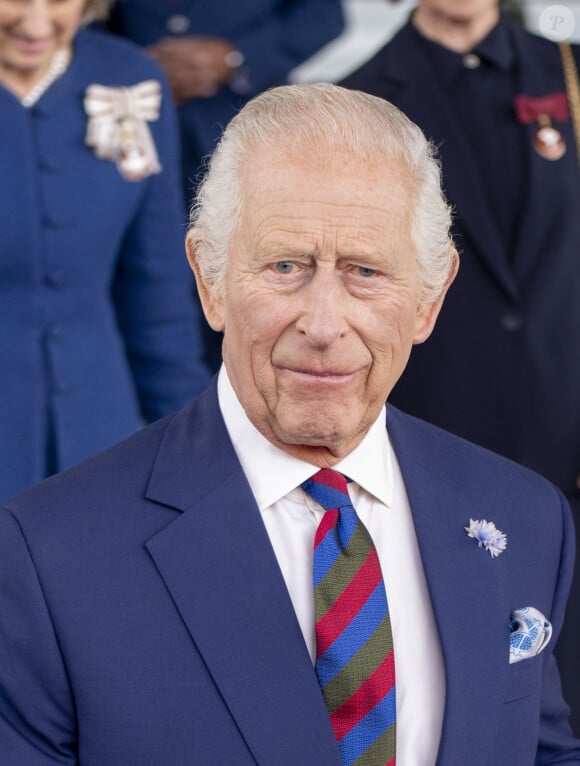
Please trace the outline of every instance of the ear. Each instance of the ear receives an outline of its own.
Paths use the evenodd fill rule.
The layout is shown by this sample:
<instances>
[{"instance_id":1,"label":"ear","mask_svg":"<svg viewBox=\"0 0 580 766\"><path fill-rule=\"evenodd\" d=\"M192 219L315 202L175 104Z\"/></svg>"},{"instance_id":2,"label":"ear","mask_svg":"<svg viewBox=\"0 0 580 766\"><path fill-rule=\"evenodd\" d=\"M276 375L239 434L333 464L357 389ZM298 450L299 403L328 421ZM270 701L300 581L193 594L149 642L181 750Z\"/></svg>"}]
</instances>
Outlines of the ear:
<instances>
[{"instance_id":1,"label":"ear","mask_svg":"<svg viewBox=\"0 0 580 766\"><path fill-rule=\"evenodd\" d=\"M437 318L442 307L447 291L454 280L457 274L459 266L459 257L456 249L453 247L453 260L448 277L440 294L435 301L428 303L420 303L417 309L417 318L413 343L418 344L424 342L431 334L435 326Z\"/></svg>"},{"instance_id":2,"label":"ear","mask_svg":"<svg viewBox=\"0 0 580 766\"><path fill-rule=\"evenodd\" d=\"M213 285L207 283L202 276L199 267L197 257L197 247L195 231L190 231L187 236L185 245L188 260L195 277L198 292L204 314L208 323L214 331L223 331L224 327L224 316L222 296L218 294L218 292Z\"/></svg>"}]
</instances>

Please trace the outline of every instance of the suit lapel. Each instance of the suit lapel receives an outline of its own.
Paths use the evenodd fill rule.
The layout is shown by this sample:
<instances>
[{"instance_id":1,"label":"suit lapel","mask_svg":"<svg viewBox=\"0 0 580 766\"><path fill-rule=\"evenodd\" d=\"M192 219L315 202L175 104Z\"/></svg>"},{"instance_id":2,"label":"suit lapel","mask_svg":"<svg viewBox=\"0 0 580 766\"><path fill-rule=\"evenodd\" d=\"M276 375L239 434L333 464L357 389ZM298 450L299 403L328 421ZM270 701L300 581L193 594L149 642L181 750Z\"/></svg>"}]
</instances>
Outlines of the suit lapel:
<instances>
[{"instance_id":1,"label":"suit lapel","mask_svg":"<svg viewBox=\"0 0 580 766\"><path fill-rule=\"evenodd\" d=\"M148 542L148 549L192 637L258 765L263 766L339 766L340 758L316 677L287 590L255 501L237 460L218 409L215 386L192 407L176 417L169 427L157 458L147 494L149 499L183 510L182 514Z\"/></svg>"},{"instance_id":2,"label":"suit lapel","mask_svg":"<svg viewBox=\"0 0 580 766\"><path fill-rule=\"evenodd\" d=\"M449 105L444 89L433 74L429 60L411 26L407 25L393 39L383 51L382 58L377 63L377 78L382 83L377 94L391 100L408 116L419 125L439 149L444 171L444 185L447 197L460 218L464 229L478 255L487 265L505 291L512 297L517 298L518 289L509 264L508 254L482 186L478 181L478 170L460 124ZM428 83L428 87L421 87L418 95L414 83ZM457 244L460 253L463 247L459 240Z\"/></svg>"},{"instance_id":3,"label":"suit lapel","mask_svg":"<svg viewBox=\"0 0 580 766\"><path fill-rule=\"evenodd\" d=\"M423 427L389 407L388 428L402 472L413 516L420 551L442 648L446 681L446 700L442 734L437 764L464 763L480 766L493 762L490 752L493 738L488 735L496 729L491 711L500 711L500 701L504 695L508 669L509 605L507 591L506 557L493 558L466 535L464 528L471 518L493 520L493 509L478 507L464 497L459 484L448 480L455 461L449 451L438 451L432 440L424 440ZM486 721L484 726L473 725L479 721Z\"/></svg>"}]
</instances>

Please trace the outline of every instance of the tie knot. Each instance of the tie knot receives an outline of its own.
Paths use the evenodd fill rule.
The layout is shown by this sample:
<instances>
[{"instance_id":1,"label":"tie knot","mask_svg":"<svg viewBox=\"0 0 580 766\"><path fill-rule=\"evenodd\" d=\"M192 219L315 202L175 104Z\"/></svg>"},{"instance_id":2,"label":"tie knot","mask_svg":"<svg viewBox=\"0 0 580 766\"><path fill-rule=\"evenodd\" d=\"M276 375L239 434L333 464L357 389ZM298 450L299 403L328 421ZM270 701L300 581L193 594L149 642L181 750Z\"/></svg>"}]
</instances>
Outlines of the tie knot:
<instances>
[{"instance_id":1,"label":"tie knot","mask_svg":"<svg viewBox=\"0 0 580 766\"><path fill-rule=\"evenodd\" d=\"M303 490L326 510L337 509L352 504L348 491L347 484L347 478L342 474L331 469L322 469L300 485Z\"/></svg>"}]
</instances>

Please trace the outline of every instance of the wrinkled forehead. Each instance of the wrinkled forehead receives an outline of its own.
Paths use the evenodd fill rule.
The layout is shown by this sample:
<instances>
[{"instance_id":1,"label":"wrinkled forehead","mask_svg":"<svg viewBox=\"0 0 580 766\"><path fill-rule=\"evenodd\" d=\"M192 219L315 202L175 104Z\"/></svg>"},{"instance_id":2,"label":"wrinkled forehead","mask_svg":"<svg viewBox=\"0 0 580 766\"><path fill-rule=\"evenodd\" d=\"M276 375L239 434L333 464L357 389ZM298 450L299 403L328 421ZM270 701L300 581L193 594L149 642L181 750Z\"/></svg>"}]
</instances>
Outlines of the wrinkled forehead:
<instances>
[{"instance_id":1,"label":"wrinkled forehead","mask_svg":"<svg viewBox=\"0 0 580 766\"><path fill-rule=\"evenodd\" d=\"M361 202L361 195L370 206L376 200L392 197L411 205L416 187L416 180L406 161L401 157L380 152L366 153L356 152L347 147L342 147L321 143L320 147L300 147L252 148L246 154L240 166L241 213L240 222L249 216L254 217L259 207L271 201L289 202L312 195L325 196L329 202L348 206L349 199L355 205Z\"/></svg>"},{"instance_id":2,"label":"wrinkled forehead","mask_svg":"<svg viewBox=\"0 0 580 766\"><path fill-rule=\"evenodd\" d=\"M336 257L347 252L369 253L373 252L410 253L413 183L407 165L400 160L381 157L363 161L353 155L323 157L311 153L290 154L277 151L254 156L246 169L242 191L242 205L240 219L232 241L232 249L272 252L332 253Z\"/></svg>"}]
</instances>

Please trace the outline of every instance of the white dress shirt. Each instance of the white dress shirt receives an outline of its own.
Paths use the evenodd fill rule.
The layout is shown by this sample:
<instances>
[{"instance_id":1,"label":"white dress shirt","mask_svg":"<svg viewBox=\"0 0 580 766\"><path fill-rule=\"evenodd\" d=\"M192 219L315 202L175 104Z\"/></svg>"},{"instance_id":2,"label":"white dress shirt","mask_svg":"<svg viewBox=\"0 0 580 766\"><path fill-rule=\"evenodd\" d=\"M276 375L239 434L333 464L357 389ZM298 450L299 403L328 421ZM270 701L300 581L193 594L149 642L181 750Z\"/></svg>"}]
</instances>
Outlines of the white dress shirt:
<instances>
[{"instance_id":1,"label":"white dress shirt","mask_svg":"<svg viewBox=\"0 0 580 766\"><path fill-rule=\"evenodd\" d=\"M357 448L333 467L353 480L348 489L357 513L368 530L376 547L385 583L391 619L395 656L397 727L397 766L434 766L440 740L444 706L445 684L442 655L406 491L396 458L388 437L384 409ZM315 627L312 578L314 535L324 513L323 509L300 488L301 483L317 471L318 467L288 455L268 441L250 422L234 392L223 365L218 380L219 404L229 435L255 498L273 547L313 663L315 656Z\"/></svg>"}]
</instances>

